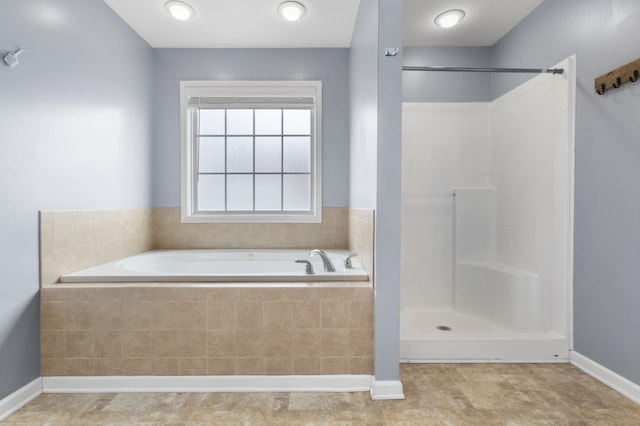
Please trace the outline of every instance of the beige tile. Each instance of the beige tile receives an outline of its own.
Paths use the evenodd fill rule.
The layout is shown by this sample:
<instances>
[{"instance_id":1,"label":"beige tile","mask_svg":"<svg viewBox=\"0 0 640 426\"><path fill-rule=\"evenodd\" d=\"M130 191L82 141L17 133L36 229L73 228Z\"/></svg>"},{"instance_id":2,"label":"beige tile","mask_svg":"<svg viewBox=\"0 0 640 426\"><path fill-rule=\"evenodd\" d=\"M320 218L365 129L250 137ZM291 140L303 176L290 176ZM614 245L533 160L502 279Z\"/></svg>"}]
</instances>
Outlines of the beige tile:
<instances>
[{"instance_id":1,"label":"beige tile","mask_svg":"<svg viewBox=\"0 0 640 426\"><path fill-rule=\"evenodd\" d=\"M373 331L365 329L353 329L349 331L349 355L359 357L367 357L373 355Z\"/></svg>"},{"instance_id":2,"label":"beige tile","mask_svg":"<svg viewBox=\"0 0 640 426\"><path fill-rule=\"evenodd\" d=\"M152 308L154 302L146 301L133 300L131 301L126 301L122 303L123 308L122 319L122 323L123 329L130 330L137 330L150 329L152 321Z\"/></svg>"},{"instance_id":3,"label":"beige tile","mask_svg":"<svg viewBox=\"0 0 640 426\"><path fill-rule=\"evenodd\" d=\"M42 358L41 363L41 372L42 376L62 376L66 375L66 362L64 358Z\"/></svg>"},{"instance_id":4,"label":"beige tile","mask_svg":"<svg viewBox=\"0 0 640 426\"><path fill-rule=\"evenodd\" d=\"M237 355L243 357L263 357L265 354L265 340L263 337L264 330L236 330L237 351ZM211 346L210 349L210 355L211 353Z\"/></svg>"},{"instance_id":5,"label":"beige tile","mask_svg":"<svg viewBox=\"0 0 640 426\"><path fill-rule=\"evenodd\" d=\"M66 358L93 358L95 354L95 336L93 331L66 331Z\"/></svg>"},{"instance_id":6,"label":"beige tile","mask_svg":"<svg viewBox=\"0 0 640 426\"><path fill-rule=\"evenodd\" d=\"M172 329L175 330L179 328L179 304L175 301L164 301L160 300L151 302L151 328L155 330L168 330Z\"/></svg>"},{"instance_id":7,"label":"beige tile","mask_svg":"<svg viewBox=\"0 0 640 426\"><path fill-rule=\"evenodd\" d=\"M349 330L343 329L321 329L321 344L319 353L321 356L336 357L345 357L349 356Z\"/></svg>"},{"instance_id":8,"label":"beige tile","mask_svg":"<svg viewBox=\"0 0 640 426\"><path fill-rule=\"evenodd\" d=\"M266 301L263 305L263 327L269 329L290 329L292 325L292 309L291 302L287 301Z\"/></svg>"},{"instance_id":9,"label":"beige tile","mask_svg":"<svg viewBox=\"0 0 640 426\"><path fill-rule=\"evenodd\" d=\"M93 319L94 329L99 330L99 329L106 330L114 330L121 329L123 325L122 321L123 315L123 306L122 302L102 301L96 301L93 305Z\"/></svg>"},{"instance_id":10,"label":"beige tile","mask_svg":"<svg viewBox=\"0 0 640 426\"><path fill-rule=\"evenodd\" d=\"M208 354L207 347L207 339L208 333L204 330L184 330L179 333L180 355L181 358L206 358ZM206 370L206 362L205 364L205 372Z\"/></svg>"},{"instance_id":11,"label":"beige tile","mask_svg":"<svg viewBox=\"0 0 640 426\"><path fill-rule=\"evenodd\" d=\"M63 330L41 330L41 350L42 358L64 358L66 355L66 332Z\"/></svg>"},{"instance_id":12,"label":"beige tile","mask_svg":"<svg viewBox=\"0 0 640 426\"><path fill-rule=\"evenodd\" d=\"M213 358L225 358L234 357L237 355L238 351L236 344L236 334L234 330L207 330L208 357Z\"/></svg>"},{"instance_id":13,"label":"beige tile","mask_svg":"<svg viewBox=\"0 0 640 426\"><path fill-rule=\"evenodd\" d=\"M288 357L268 357L264 359L264 373L268 375L288 375L292 374L292 358Z\"/></svg>"},{"instance_id":14,"label":"beige tile","mask_svg":"<svg viewBox=\"0 0 640 426\"><path fill-rule=\"evenodd\" d=\"M349 328L354 329L373 329L373 308L372 303L363 301L349 301Z\"/></svg>"},{"instance_id":15,"label":"beige tile","mask_svg":"<svg viewBox=\"0 0 640 426\"><path fill-rule=\"evenodd\" d=\"M295 301L291 302L292 312L292 329L307 329L320 328L320 302L316 301Z\"/></svg>"},{"instance_id":16,"label":"beige tile","mask_svg":"<svg viewBox=\"0 0 640 426\"><path fill-rule=\"evenodd\" d=\"M236 374L236 358L225 358L219 357L221 358L208 358L207 363L207 374L212 375L232 375Z\"/></svg>"},{"instance_id":17,"label":"beige tile","mask_svg":"<svg viewBox=\"0 0 640 426\"><path fill-rule=\"evenodd\" d=\"M203 330L207 328L207 301L182 301L178 303L178 320L180 328L184 330L192 330L196 329Z\"/></svg>"},{"instance_id":18,"label":"beige tile","mask_svg":"<svg viewBox=\"0 0 640 426\"><path fill-rule=\"evenodd\" d=\"M293 358L292 363L292 374L303 375L314 375L321 374L321 369L320 358L308 357L310 358Z\"/></svg>"},{"instance_id":19,"label":"beige tile","mask_svg":"<svg viewBox=\"0 0 640 426\"><path fill-rule=\"evenodd\" d=\"M240 301L236 303L236 325L237 329L261 329L263 326L263 303L255 301Z\"/></svg>"},{"instance_id":20,"label":"beige tile","mask_svg":"<svg viewBox=\"0 0 640 426\"><path fill-rule=\"evenodd\" d=\"M236 374L241 375L260 375L264 374L264 358L260 357L258 358L246 358L240 357L236 359Z\"/></svg>"},{"instance_id":21,"label":"beige tile","mask_svg":"<svg viewBox=\"0 0 640 426\"><path fill-rule=\"evenodd\" d=\"M176 330L155 330L151 332L151 337L152 357L157 358L178 358L180 353L179 336L179 332ZM176 368L177 370L177 363Z\"/></svg>"},{"instance_id":22,"label":"beige tile","mask_svg":"<svg viewBox=\"0 0 640 426\"><path fill-rule=\"evenodd\" d=\"M207 301L208 317L207 322L208 320L207 328L212 329L235 329L236 325L236 306L234 301L214 299Z\"/></svg>"},{"instance_id":23,"label":"beige tile","mask_svg":"<svg viewBox=\"0 0 640 426\"><path fill-rule=\"evenodd\" d=\"M65 362L66 368L66 375L73 376L91 376L95 374L94 363L94 358L66 358Z\"/></svg>"},{"instance_id":24,"label":"beige tile","mask_svg":"<svg viewBox=\"0 0 640 426\"><path fill-rule=\"evenodd\" d=\"M309 330L292 330L292 357L302 358L315 357L320 356L322 345L322 332L318 329L313 329Z\"/></svg>"},{"instance_id":25,"label":"beige tile","mask_svg":"<svg viewBox=\"0 0 640 426\"><path fill-rule=\"evenodd\" d=\"M151 358L122 358L122 375L151 375Z\"/></svg>"},{"instance_id":26,"label":"beige tile","mask_svg":"<svg viewBox=\"0 0 640 426\"><path fill-rule=\"evenodd\" d=\"M119 330L95 330L95 354L97 358L120 358L122 355L122 332Z\"/></svg>"},{"instance_id":27,"label":"beige tile","mask_svg":"<svg viewBox=\"0 0 640 426\"><path fill-rule=\"evenodd\" d=\"M208 374L207 369L207 358L179 358L179 375L204 375Z\"/></svg>"},{"instance_id":28,"label":"beige tile","mask_svg":"<svg viewBox=\"0 0 640 426\"><path fill-rule=\"evenodd\" d=\"M353 357L349 359L349 374L373 374L373 357Z\"/></svg>"},{"instance_id":29,"label":"beige tile","mask_svg":"<svg viewBox=\"0 0 640 426\"><path fill-rule=\"evenodd\" d=\"M480 425L640 425L640 409L638 405L568 364L491 365L401 364L400 373L406 400L371 401L368 392L332 393L298 392L294 393L207 393L43 394L6 419L3 424L178 424L317 424L344 425ZM254 358L240 358L240 371L244 374L265 374L271 371L280 371L286 359ZM235 358L206 360L211 375L236 374ZM124 375L151 374L151 360L125 359ZM294 358L292 362L294 374L316 374L312 367L320 367L320 358ZM68 360L70 371L79 374L90 374L92 359ZM56 371L55 375L65 375L67 370L59 371L65 360L49 359L43 366L43 375ZM117 367L117 360L96 359L94 374ZM328 371L338 371L336 367L341 361L329 358L325 363ZM155 371L170 371L172 366L168 363ZM353 357L349 364L353 371Z\"/></svg>"},{"instance_id":30,"label":"beige tile","mask_svg":"<svg viewBox=\"0 0 640 426\"><path fill-rule=\"evenodd\" d=\"M347 300L339 301L332 301L321 301L321 328L347 328L349 323L349 305Z\"/></svg>"},{"instance_id":31,"label":"beige tile","mask_svg":"<svg viewBox=\"0 0 640 426\"><path fill-rule=\"evenodd\" d=\"M270 357L292 357L292 330L264 330L261 337L261 341L265 356Z\"/></svg>"},{"instance_id":32,"label":"beige tile","mask_svg":"<svg viewBox=\"0 0 640 426\"><path fill-rule=\"evenodd\" d=\"M69 222L67 223L55 223L53 227L54 235L54 249L57 251L69 249L75 247L75 223Z\"/></svg>"},{"instance_id":33,"label":"beige tile","mask_svg":"<svg viewBox=\"0 0 640 426\"><path fill-rule=\"evenodd\" d=\"M124 358L150 358L152 353L151 340L151 331L145 330L124 330L122 333L122 354ZM123 370L125 366L123 363Z\"/></svg>"},{"instance_id":34,"label":"beige tile","mask_svg":"<svg viewBox=\"0 0 640 426\"><path fill-rule=\"evenodd\" d=\"M96 358L94 361L95 376L113 376L122 375L122 358Z\"/></svg>"},{"instance_id":35,"label":"beige tile","mask_svg":"<svg viewBox=\"0 0 640 426\"><path fill-rule=\"evenodd\" d=\"M93 329L93 314L95 306L93 302L74 302L72 303L65 303L65 329L70 330L89 330Z\"/></svg>"},{"instance_id":36,"label":"beige tile","mask_svg":"<svg viewBox=\"0 0 640 426\"><path fill-rule=\"evenodd\" d=\"M41 327L43 330L50 329L64 329L65 325L65 304L61 302L41 302Z\"/></svg>"},{"instance_id":37,"label":"beige tile","mask_svg":"<svg viewBox=\"0 0 640 426\"><path fill-rule=\"evenodd\" d=\"M177 358L153 358L151 361L151 374L154 375L173 375L171 376L179 375L180 370L179 367L179 362Z\"/></svg>"},{"instance_id":38,"label":"beige tile","mask_svg":"<svg viewBox=\"0 0 640 426\"><path fill-rule=\"evenodd\" d=\"M320 359L320 366L321 374L349 374L349 358L341 357L328 357Z\"/></svg>"}]
</instances>

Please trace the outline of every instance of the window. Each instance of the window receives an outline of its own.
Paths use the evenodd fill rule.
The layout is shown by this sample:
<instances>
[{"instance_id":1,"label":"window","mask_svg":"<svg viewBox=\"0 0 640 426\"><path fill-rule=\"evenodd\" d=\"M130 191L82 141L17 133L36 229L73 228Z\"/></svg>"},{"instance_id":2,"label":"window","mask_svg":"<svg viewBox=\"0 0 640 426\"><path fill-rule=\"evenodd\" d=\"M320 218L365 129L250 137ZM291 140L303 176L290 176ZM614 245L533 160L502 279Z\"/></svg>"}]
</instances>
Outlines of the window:
<instances>
[{"instance_id":1,"label":"window","mask_svg":"<svg viewBox=\"0 0 640 426\"><path fill-rule=\"evenodd\" d=\"M321 97L322 87L320 81L279 81L267 82L245 81L182 81L181 86L182 222L321 222Z\"/></svg>"}]
</instances>

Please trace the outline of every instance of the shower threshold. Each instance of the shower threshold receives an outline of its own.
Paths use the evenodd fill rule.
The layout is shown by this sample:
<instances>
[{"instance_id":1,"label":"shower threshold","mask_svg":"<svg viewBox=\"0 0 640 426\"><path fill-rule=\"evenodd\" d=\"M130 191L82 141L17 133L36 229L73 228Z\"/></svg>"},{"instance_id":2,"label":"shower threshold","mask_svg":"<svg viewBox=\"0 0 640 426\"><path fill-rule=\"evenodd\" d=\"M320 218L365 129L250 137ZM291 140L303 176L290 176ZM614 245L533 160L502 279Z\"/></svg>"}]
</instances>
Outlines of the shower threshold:
<instances>
[{"instance_id":1,"label":"shower threshold","mask_svg":"<svg viewBox=\"0 0 640 426\"><path fill-rule=\"evenodd\" d=\"M450 310L405 310L401 313L400 356L401 362L563 362L568 360L568 340L555 332L525 332L515 331L485 319Z\"/></svg>"}]
</instances>

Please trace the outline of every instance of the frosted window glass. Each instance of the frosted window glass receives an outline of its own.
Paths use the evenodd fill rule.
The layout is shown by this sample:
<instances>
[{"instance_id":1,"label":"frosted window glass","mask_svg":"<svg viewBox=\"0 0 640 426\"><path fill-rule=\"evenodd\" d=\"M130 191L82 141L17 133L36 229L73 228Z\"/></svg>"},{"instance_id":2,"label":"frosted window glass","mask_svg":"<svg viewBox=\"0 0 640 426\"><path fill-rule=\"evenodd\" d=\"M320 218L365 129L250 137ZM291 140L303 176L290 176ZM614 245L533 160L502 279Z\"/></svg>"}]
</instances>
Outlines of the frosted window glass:
<instances>
[{"instance_id":1,"label":"frosted window glass","mask_svg":"<svg viewBox=\"0 0 640 426\"><path fill-rule=\"evenodd\" d=\"M306 173L310 172L310 145L311 147L310 137L285 137L283 141L283 147L284 153L283 157L284 163L284 173L299 172Z\"/></svg>"},{"instance_id":2,"label":"frosted window glass","mask_svg":"<svg viewBox=\"0 0 640 426\"><path fill-rule=\"evenodd\" d=\"M283 185L283 206L285 211L309 211L311 207L310 204L310 179L309 175L285 175Z\"/></svg>"},{"instance_id":3,"label":"frosted window glass","mask_svg":"<svg viewBox=\"0 0 640 426\"><path fill-rule=\"evenodd\" d=\"M225 207L225 178L221 175L199 175L197 187L198 205L198 210L203 211L224 211Z\"/></svg>"},{"instance_id":4,"label":"frosted window glass","mask_svg":"<svg viewBox=\"0 0 640 426\"><path fill-rule=\"evenodd\" d=\"M259 110L255 110L255 135L280 135L282 128L282 110Z\"/></svg>"},{"instance_id":5,"label":"frosted window glass","mask_svg":"<svg viewBox=\"0 0 640 426\"><path fill-rule=\"evenodd\" d=\"M253 110L229 109L227 112L227 134L232 135L253 135Z\"/></svg>"},{"instance_id":6,"label":"frosted window glass","mask_svg":"<svg viewBox=\"0 0 640 426\"><path fill-rule=\"evenodd\" d=\"M253 172L253 139L250 137L227 137L227 172L232 173L236 173Z\"/></svg>"},{"instance_id":7,"label":"frosted window glass","mask_svg":"<svg viewBox=\"0 0 640 426\"><path fill-rule=\"evenodd\" d=\"M288 135L311 135L311 110L283 110L283 118L284 130L283 134Z\"/></svg>"},{"instance_id":8,"label":"frosted window glass","mask_svg":"<svg viewBox=\"0 0 640 426\"><path fill-rule=\"evenodd\" d=\"M255 182L255 211L281 211L281 175L256 175Z\"/></svg>"},{"instance_id":9,"label":"frosted window glass","mask_svg":"<svg viewBox=\"0 0 640 426\"><path fill-rule=\"evenodd\" d=\"M201 109L199 112L199 134L204 135L225 135L225 110L207 109Z\"/></svg>"},{"instance_id":10,"label":"frosted window glass","mask_svg":"<svg viewBox=\"0 0 640 426\"><path fill-rule=\"evenodd\" d=\"M256 137L255 144L255 171L259 173L270 172L281 172L282 168L281 167L282 160L281 153L281 144L282 142L280 137Z\"/></svg>"},{"instance_id":11,"label":"frosted window glass","mask_svg":"<svg viewBox=\"0 0 640 426\"><path fill-rule=\"evenodd\" d=\"M227 175L227 209L231 211L249 211L253 210L253 175Z\"/></svg>"},{"instance_id":12,"label":"frosted window glass","mask_svg":"<svg viewBox=\"0 0 640 426\"><path fill-rule=\"evenodd\" d=\"M202 173L205 172L212 172L223 173L225 170L225 141L224 137L199 137L199 155L198 159L199 163L198 167L198 171Z\"/></svg>"}]
</instances>

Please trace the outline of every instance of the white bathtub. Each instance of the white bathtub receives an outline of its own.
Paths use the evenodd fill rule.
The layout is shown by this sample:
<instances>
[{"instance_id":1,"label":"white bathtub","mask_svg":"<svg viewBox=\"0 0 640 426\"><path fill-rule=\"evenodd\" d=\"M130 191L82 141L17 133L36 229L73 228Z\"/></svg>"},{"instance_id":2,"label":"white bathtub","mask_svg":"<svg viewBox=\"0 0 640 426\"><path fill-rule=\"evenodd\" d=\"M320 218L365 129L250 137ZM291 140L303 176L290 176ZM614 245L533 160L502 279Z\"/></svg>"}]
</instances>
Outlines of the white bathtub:
<instances>
[{"instance_id":1,"label":"white bathtub","mask_svg":"<svg viewBox=\"0 0 640 426\"><path fill-rule=\"evenodd\" d=\"M455 285L455 309L461 312L482 317L495 322L509 329L525 332L539 332L546 331L546 324L543 313L543 298L541 281L539 275L499 263L491 262L458 262L456 266Z\"/></svg>"},{"instance_id":2,"label":"white bathtub","mask_svg":"<svg viewBox=\"0 0 640 426\"><path fill-rule=\"evenodd\" d=\"M325 272L319 256L309 257L309 250L157 250L136 255L61 276L60 281L64 283L119 282L270 282L283 281L368 281L368 275L356 259L352 259L352 269L344 268L344 258L350 253L345 250L330 250L326 251L337 272ZM305 264L295 263L296 258L311 261L315 273L311 275L305 273Z\"/></svg>"}]
</instances>

